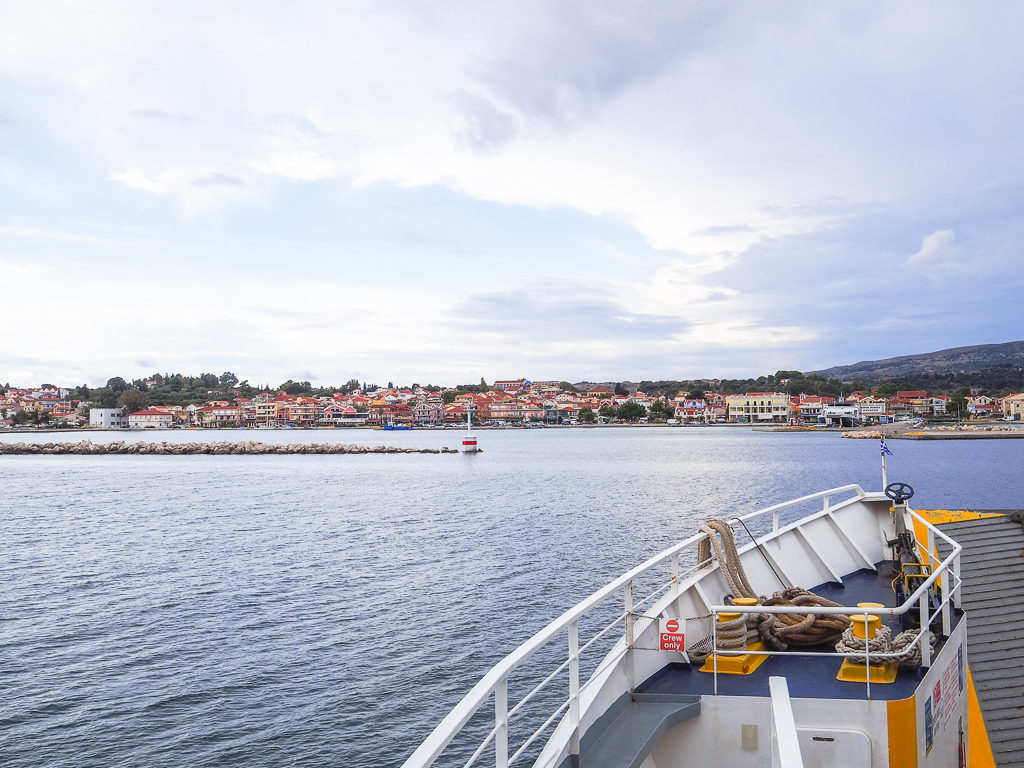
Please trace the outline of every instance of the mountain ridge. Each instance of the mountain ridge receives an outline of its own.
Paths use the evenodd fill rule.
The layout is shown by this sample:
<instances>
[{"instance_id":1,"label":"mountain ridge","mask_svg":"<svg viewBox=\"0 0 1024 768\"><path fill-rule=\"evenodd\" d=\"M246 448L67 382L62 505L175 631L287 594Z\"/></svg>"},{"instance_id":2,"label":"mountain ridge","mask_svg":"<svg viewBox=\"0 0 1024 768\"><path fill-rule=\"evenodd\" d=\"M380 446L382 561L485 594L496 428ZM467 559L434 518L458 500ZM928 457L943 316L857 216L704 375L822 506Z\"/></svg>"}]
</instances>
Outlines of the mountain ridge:
<instances>
[{"instance_id":1,"label":"mountain ridge","mask_svg":"<svg viewBox=\"0 0 1024 768\"><path fill-rule=\"evenodd\" d=\"M868 360L846 365L838 365L825 369L808 372L846 381L888 379L922 373L965 373L1000 365L1024 365L1024 340L1002 343L973 345L875 360Z\"/></svg>"}]
</instances>

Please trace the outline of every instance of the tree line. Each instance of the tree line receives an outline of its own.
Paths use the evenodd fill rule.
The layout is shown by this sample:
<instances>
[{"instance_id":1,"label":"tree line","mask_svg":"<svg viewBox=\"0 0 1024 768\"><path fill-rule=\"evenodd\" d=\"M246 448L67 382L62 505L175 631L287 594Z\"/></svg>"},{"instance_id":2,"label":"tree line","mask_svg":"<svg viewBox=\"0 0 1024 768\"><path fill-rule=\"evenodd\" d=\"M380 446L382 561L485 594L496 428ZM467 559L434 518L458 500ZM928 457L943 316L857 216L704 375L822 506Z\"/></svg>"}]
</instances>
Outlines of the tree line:
<instances>
[{"instance_id":1,"label":"tree line","mask_svg":"<svg viewBox=\"0 0 1024 768\"><path fill-rule=\"evenodd\" d=\"M838 397L857 390L872 391L881 396L893 396L899 391L918 390L964 398L974 390L995 396L1003 396L1024 390L1024 366L1013 364L997 364L971 371L953 372L920 372L887 379L841 380L794 370L779 370L770 375L741 379L723 379L712 382L702 379L645 381L634 383L620 382L614 385L614 393L620 397L639 390L651 396L671 401L680 393L686 393L688 399L699 399L707 392L725 395L757 391L777 391L792 395L805 394ZM356 390L372 392L380 388L377 384L352 378L340 386L315 386L309 381L288 380L273 388L269 383L254 385L227 370L223 374L203 373L193 376L176 373L154 374L147 378L128 381L120 377L109 378L105 386L93 388L83 385L72 389L72 397L95 407L123 407L133 412L153 405L186 405L214 399L232 399L239 396L250 397L261 392L283 391L289 395L328 396L337 392L349 395ZM464 384L442 391L442 399L449 404L461 393L485 393L491 387L482 377L477 384ZM559 385L563 391L579 393L578 386L566 381ZM442 387L427 384L423 387L431 391L441 391ZM0 387L0 395L12 387L7 383ZM386 387L394 388L394 383L389 381Z\"/></svg>"}]
</instances>

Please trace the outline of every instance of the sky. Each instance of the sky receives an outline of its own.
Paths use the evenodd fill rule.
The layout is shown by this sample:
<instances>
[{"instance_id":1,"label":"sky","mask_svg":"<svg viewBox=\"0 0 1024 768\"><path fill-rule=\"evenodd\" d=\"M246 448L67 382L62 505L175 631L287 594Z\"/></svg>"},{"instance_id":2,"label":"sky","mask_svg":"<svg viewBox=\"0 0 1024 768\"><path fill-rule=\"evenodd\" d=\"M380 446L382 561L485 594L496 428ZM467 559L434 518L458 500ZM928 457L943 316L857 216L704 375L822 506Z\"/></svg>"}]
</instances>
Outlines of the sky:
<instances>
[{"instance_id":1,"label":"sky","mask_svg":"<svg viewBox=\"0 0 1024 768\"><path fill-rule=\"evenodd\" d=\"M608 381L753 376L1023 338L1024 60L1018 45L1024 6L1014 2L530 2L59 2L0 0L0 382L99 386L114 376L231 371L255 384L300 380L454 384L504 378Z\"/></svg>"}]
</instances>

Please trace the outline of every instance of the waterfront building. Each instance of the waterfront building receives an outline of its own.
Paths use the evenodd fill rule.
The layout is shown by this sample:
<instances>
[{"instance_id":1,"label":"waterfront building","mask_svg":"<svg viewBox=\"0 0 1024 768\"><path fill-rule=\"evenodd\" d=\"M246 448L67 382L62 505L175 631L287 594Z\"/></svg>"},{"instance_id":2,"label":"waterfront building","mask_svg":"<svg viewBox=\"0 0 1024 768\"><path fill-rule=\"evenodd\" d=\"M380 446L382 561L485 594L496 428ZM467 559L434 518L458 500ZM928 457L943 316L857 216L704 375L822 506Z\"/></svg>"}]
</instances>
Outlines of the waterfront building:
<instances>
[{"instance_id":1,"label":"waterfront building","mask_svg":"<svg viewBox=\"0 0 1024 768\"><path fill-rule=\"evenodd\" d=\"M131 413L128 418L129 428L135 429L169 428L173 422L173 416L165 412L153 409L148 409Z\"/></svg>"},{"instance_id":2,"label":"waterfront building","mask_svg":"<svg viewBox=\"0 0 1024 768\"><path fill-rule=\"evenodd\" d=\"M196 414L198 426L212 428L224 427L239 427L241 420L241 410L238 406L220 405L209 405L197 410Z\"/></svg>"},{"instance_id":3,"label":"waterfront building","mask_svg":"<svg viewBox=\"0 0 1024 768\"><path fill-rule=\"evenodd\" d=\"M750 422L775 422L784 423L788 421L790 414L789 396L785 393L771 392L751 392L746 394L726 396L729 421Z\"/></svg>"},{"instance_id":4,"label":"waterfront building","mask_svg":"<svg viewBox=\"0 0 1024 768\"><path fill-rule=\"evenodd\" d=\"M891 420L887 410L887 402L885 399L869 395L861 397L857 403L861 420L867 423L885 423Z\"/></svg>"},{"instance_id":5,"label":"waterfront building","mask_svg":"<svg viewBox=\"0 0 1024 768\"><path fill-rule=\"evenodd\" d=\"M263 400L260 398L254 398L253 403L253 411L254 420L257 425L269 423L277 421L281 403L275 400Z\"/></svg>"},{"instance_id":6,"label":"waterfront building","mask_svg":"<svg viewBox=\"0 0 1024 768\"><path fill-rule=\"evenodd\" d=\"M289 403L282 409L283 419L288 422L300 426L312 426L316 421L320 413L320 409L318 405L310 399L306 398L301 398L294 402Z\"/></svg>"},{"instance_id":7,"label":"waterfront building","mask_svg":"<svg viewBox=\"0 0 1024 768\"><path fill-rule=\"evenodd\" d=\"M913 415L913 402L911 399L896 397L887 399L887 409L889 413L895 417L903 416L906 417Z\"/></svg>"},{"instance_id":8,"label":"waterfront building","mask_svg":"<svg viewBox=\"0 0 1024 768\"><path fill-rule=\"evenodd\" d=\"M464 423L466 420L466 411L464 406L460 404L450 404L445 406L444 413L444 421L447 423Z\"/></svg>"},{"instance_id":9,"label":"waterfront building","mask_svg":"<svg viewBox=\"0 0 1024 768\"><path fill-rule=\"evenodd\" d=\"M1004 418L1016 420L1024 420L1024 393L1018 393L1007 396L1002 399L1002 411Z\"/></svg>"},{"instance_id":10,"label":"waterfront building","mask_svg":"<svg viewBox=\"0 0 1024 768\"><path fill-rule=\"evenodd\" d=\"M802 394L792 401L792 409L798 413L801 420L806 422L817 423L818 419L822 412L823 408L835 402L835 398L824 396Z\"/></svg>"},{"instance_id":11,"label":"waterfront building","mask_svg":"<svg viewBox=\"0 0 1024 768\"><path fill-rule=\"evenodd\" d=\"M353 406L340 403L333 403L325 407L318 423L334 425L361 425L366 423L367 418L367 414L360 412Z\"/></svg>"},{"instance_id":12,"label":"waterfront building","mask_svg":"<svg viewBox=\"0 0 1024 768\"><path fill-rule=\"evenodd\" d=\"M125 429L129 427L129 419L123 408L91 408L89 414L89 423L90 427L96 427L102 429Z\"/></svg>"},{"instance_id":13,"label":"waterfront building","mask_svg":"<svg viewBox=\"0 0 1024 768\"><path fill-rule=\"evenodd\" d=\"M708 423L712 421L713 416L711 408L705 400L687 400L684 398L681 402L677 402L674 413L676 419L682 422L689 423Z\"/></svg>"},{"instance_id":14,"label":"waterfront building","mask_svg":"<svg viewBox=\"0 0 1024 768\"><path fill-rule=\"evenodd\" d=\"M440 424L444 418L444 410L443 405L432 402L424 402L415 406L412 411L413 423L427 425L433 425Z\"/></svg>"},{"instance_id":15,"label":"waterfront building","mask_svg":"<svg viewBox=\"0 0 1024 768\"><path fill-rule=\"evenodd\" d=\"M968 401L967 410L971 418L983 418L993 416L997 409L993 402L984 403Z\"/></svg>"}]
</instances>

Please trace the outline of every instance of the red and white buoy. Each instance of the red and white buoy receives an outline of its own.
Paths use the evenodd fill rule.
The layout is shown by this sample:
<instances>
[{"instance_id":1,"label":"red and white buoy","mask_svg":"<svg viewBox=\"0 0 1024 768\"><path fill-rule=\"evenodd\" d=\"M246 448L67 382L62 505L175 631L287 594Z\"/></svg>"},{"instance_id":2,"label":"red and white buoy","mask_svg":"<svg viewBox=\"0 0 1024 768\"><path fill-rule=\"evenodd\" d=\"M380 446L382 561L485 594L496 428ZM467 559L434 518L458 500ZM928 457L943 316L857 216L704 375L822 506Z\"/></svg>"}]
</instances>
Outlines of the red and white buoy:
<instances>
[{"instance_id":1,"label":"red and white buoy","mask_svg":"<svg viewBox=\"0 0 1024 768\"><path fill-rule=\"evenodd\" d=\"M463 453L474 453L481 452L481 449L477 445L477 437L471 433L471 408L467 408L467 432L462 440Z\"/></svg>"}]
</instances>

